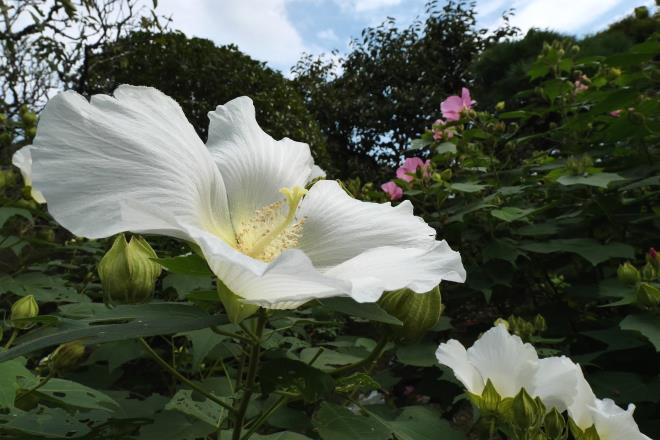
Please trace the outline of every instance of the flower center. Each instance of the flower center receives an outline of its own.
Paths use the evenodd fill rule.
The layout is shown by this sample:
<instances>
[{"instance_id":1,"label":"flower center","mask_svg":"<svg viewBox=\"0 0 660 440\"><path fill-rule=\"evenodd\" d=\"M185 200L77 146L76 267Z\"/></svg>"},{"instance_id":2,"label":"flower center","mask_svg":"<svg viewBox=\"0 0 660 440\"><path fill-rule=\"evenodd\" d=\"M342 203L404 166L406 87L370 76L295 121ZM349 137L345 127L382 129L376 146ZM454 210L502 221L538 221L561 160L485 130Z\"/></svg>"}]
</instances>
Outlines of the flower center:
<instances>
[{"instance_id":1,"label":"flower center","mask_svg":"<svg viewBox=\"0 0 660 440\"><path fill-rule=\"evenodd\" d=\"M295 215L301 200L307 192L304 188L296 186L291 188L283 188L279 191L285 196L285 200L279 201L258 209L253 216L241 222L236 232L237 249L248 256L268 262L272 261L285 250L297 246L302 232L304 219L295 222ZM284 208L285 202L287 206L286 212Z\"/></svg>"}]
</instances>

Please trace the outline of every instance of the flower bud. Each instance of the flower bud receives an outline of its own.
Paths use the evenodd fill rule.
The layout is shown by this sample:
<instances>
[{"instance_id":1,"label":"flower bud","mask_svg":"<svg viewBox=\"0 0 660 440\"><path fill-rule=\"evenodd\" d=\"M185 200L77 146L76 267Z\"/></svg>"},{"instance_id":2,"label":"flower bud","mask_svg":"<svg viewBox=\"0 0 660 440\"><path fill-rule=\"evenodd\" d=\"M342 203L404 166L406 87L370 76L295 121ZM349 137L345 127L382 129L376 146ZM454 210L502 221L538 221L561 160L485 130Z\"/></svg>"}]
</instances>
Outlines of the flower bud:
<instances>
[{"instance_id":1,"label":"flower bud","mask_svg":"<svg viewBox=\"0 0 660 440\"><path fill-rule=\"evenodd\" d=\"M14 303L11 307L10 321L18 320L22 319L33 318L39 315L39 307L33 295L28 295L21 298ZM11 324L18 329L27 329L29 328L34 324L23 322L16 322Z\"/></svg>"},{"instance_id":2,"label":"flower bud","mask_svg":"<svg viewBox=\"0 0 660 440\"><path fill-rule=\"evenodd\" d=\"M500 395L495 388L490 379L488 379L481 395L472 394L468 392L468 396L474 405L482 412L488 414L488 413L493 414L500 410L500 405L505 402L510 402L511 399L506 399L503 401Z\"/></svg>"},{"instance_id":3,"label":"flower bud","mask_svg":"<svg viewBox=\"0 0 660 440\"><path fill-rule=\"evenodd\" d=\"M518 394L513 399L511 406L512 425L522 431L532 431L540 425L546 411L539 405L541 400L536 400L530 396L523 387Z\"/></svg>"},{"instance_id":4,"label":"flower bud","mask_svg":"<svg viewBox=\"0 0 660 440\"><path fill-rule=\"evenodd\" d=\"M638 285L636 293L637 303L641 306L645 308L654 308L660 306L660 289L649 283L643 282Z\"/></svg>"},{"instance_id":5,"label":"flower bud","mask_svg":"<svg viewBox=\"0 0 660 440\"><path fill-rule=\"evenodd\" d=\"M618 267L617 272L617 276L620 281L626 284L630 284L630 285L638 283L641 279L641 276L639 272L630 262L626 262Z\"/></svg>"},{"instance_id":6,"label":"flower bud","mask_svg":"<svg viewBox=\"0 0 660 440\"><path fill-rule=\"evenodd\" d=\"M656 273L660 272L660 254L654 249L656 248L650 248L649 251L646 256L646 261L652 263L656 270Z\"/></svg>"},{"instance_id":7,"label":"flower bud","mask_svg":"<svg viewBox=\"0 0 660 440\"><path fill-rule=\"evenodd\" d=\"M566 440L568 436L568 432L566 423L563 416L561 414L555 407L544 417L544 426L545 430L548 440Z\"/></svg>"},{"instance_id":8,"label":"flower bud","mask_svg":"<svg viewBox=\"0 0 660 440\"><path fill-rule=\"evenodd\" d=\"M120 234L116 238L111 248L101 260L98 266L98 273L102 283L106 302L110 304L133 304L147 302L155 290L155 283L161 272L161 266L153 260L157 255L148 243L142 237L133 236L128 244L124 235Z\"/></svg>"},{"instance_id":9,"label":"flower bud","mask_svg":"<svg viewBox=\"0 0 660 440\"><path fill-rule=\"evenodd\" d=\"M54 352L49 357L49 366L54 372L61 373L72 370L80 363L85 353L85 347L80 341L74 341L59 345Z\"/></svg>"},{"instance_id":10,"label":"flower bud","mask_svg":"<svg viewBox=\"0 0 660 440\"><path fill-rule=\"evenodd\" d=\"M502 111L505 109L506 105L505 101L500 101L495 105L495 109L498 111Z\"/></svg>"},{"instance_id":11,"label":"flower bud","mask_svg":"<svg viewBox=\"0 0 660 440\"><path fill-rule=\"evenodd\" d=\"M401 326L389 326L391 333L396 337L408 341L414 341L419 339L431 328L438 322L442 313L444 306L441 301L441 294L438 286L427 293L419 294L407 289L402 289L385 293L377 303L388 313L400 320L404 324Z\"/></svg>"},{"instance_id":12,"label":"flower bud","mask_svg":"<svg viewBox=\"0 0 660 440\"><path fill-rule=\"evenodd\" d=\"M651 262L647 261L645 265L642 267L641 274L641 279L644 281L652 281L656 279L657 275L656 269L655 267Z\"/></svg>"},{"instance_id":13,"label":"flower bud","mask_svg":"<svg viewBox=\"0 0 660 440\"><path fill-rule=\"evenodd\" d=\"M451 169L447 168L440 173L442 180L447 181L451 180L452 176L453 176L452 171Z\"/></svg>"},{"instance_id":14,"label":"flower bud","mask_svg":"<svg viewBox=\"0 0 660 440\"><path fill-rule=\"evenodd\" d=\"M509 322L505 319L501 318L495 319L494 326L502 325L508 330L506 331L510 330L510 326Z\"/></svg>"}]
</instances>

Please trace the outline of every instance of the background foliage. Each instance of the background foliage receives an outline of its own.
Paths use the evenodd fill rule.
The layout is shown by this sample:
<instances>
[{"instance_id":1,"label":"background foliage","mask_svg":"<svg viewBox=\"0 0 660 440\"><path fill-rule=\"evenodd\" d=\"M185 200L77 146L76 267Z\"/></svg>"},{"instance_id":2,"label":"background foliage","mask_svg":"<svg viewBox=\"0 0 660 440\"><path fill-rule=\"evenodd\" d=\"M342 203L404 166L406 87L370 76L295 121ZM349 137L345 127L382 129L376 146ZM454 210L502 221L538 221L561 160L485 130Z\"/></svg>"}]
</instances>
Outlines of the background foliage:
<instances>
[{"instance_id":1,"label":"background foliage","mask_svg":"<svg viewBox=\"0 0 660 440\"><path fill-rule=\"evenodd\" d=\"M277 312L270 316L261 349L263 365L257 377L258 389L248 408L248 419L257 420L261 412L287 397L252 439L485 439L484 428L450 371L436 365L433 353L439 342L455 337L468 345L497 318L507 318L513 331L536 345L542 355L566 354L582 364L597 395L637 405L636 418L642 431L654 439L660 436L660 327L658 308L638 285L621 283L615 272L627 260L641 271L640 281L659 289L657 273L647 267L648 249L659 244L660 215L658 143L658 16L642 11L581 42L552 32L532 31L521 40L502 40L512 29L490 38L474 28L474 9L463 3L452 3L441 9L431 3L426 20L401 31L392 23L368 30L342 62L343 74L311 58L303 59L292 82L232 48L173 33L136 32L109 40L81 55L91 68L75 71L86 78L79 90L85 93L107 92L123 81L156 86L178 100L203 137L208 109L243 93L255 98L261 124L272 134L311 142L320 163L346 180L347 189L361 199L386 201L378 186L393 175L392 167L401 154L431 158L434 172L425 177L421 172L411 183L397 181L420 214L462 255L469 276L466 285L443 285L444 316L421 339L389 342L381 337L401 322L377 304L359 305L344 297L313 303L293 313ZM237 395L236 383L243 374L242 328L228 322L207 268L197 257L178 257L188 249L167 240L149 238L166 268L150 304L106 308L96 266L110 243L76 239L53 223L44 208L33 202L7 158L34 134L42 93L8 101L0 121L2 156L0 224L0 303L5 316L16 299L33 294L42 309L33 329L21 333L11 350L0 354L0 433L3 438L177 439L228 438L228 415L221 405ZM458 134L448 141L433 141L431 125L439 116L439 101L469 85L479 105L454 126ZM42 361L59 343L84 340L85 356L73 367L31 393L47 369ZM139 335L187 381L174 378L150 356ZM6 345L13 327L4 320L2 343ZM2 71L4 81L15 81L7 69ZM578 93L575 81L588 88ZM1 33L2 45L12 43ZM24 73L36 72L27 64Z\"/></svg>"}]
</instances>

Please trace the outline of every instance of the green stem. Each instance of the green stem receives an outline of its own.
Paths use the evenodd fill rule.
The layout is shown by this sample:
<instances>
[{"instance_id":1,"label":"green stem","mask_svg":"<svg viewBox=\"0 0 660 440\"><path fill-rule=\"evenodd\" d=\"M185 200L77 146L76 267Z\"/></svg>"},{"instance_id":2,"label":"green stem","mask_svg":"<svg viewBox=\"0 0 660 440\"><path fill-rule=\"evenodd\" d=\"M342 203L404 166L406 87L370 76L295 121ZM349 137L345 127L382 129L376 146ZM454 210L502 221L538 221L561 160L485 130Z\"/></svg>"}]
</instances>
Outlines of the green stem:
<instances>
[{"instance_id":1,"label":"green stem","mask_svg":"<svg viewBox=\"0 0 660 440\"><path fill-rule=\"evenodd\" d=\"M212 326L211 329L214 333L236 339L247 343L251 343L254 341L253 340L247 337L234 333L222 330L216 326Z\"/></svg>"},{"instance_id":2,"label":"green stem","mask_svg":"<svg viewBox=\"0 0 660 440\"><path fill-rule=\"evenodd\" d=\"M240 440L248 440L272 415L283 405L287 403L290 398L289 396L282 396L265 412L253 423L248 431Z\"/></svg>"},{"instance_id":3,"label":"green stem","mask_svg":"<svg viewBox=\"0 0 660 440\"><path fill-rule=\"evenodd\" d=\"M139 341L150 356L160 365L176 378L202 395L226 409L232 414L235 410L231 406L205 390L188 379L180 373L154 351L144 338L138 338Z\"/></svg>"},{"instance_id":4,"label":"green stem","mask_svg":"<svg viewBox=\"0 0 660 440\"><path fill-rule=\"evenodd\" d=\"M36 391L42 387L54 376L54 372L49 370L49 374L43 379L34 387L30 389L23 394L19 396L15 399L15 404L16 404L29 395Z\"/></svg>"},{"instance_id":5,"label":"green stem","mask_svg":"<svg viewBox=\"0 0 660 440\"><path fill-rule=\"evenodd\" d=\"M259 362L261 338L267 319L265 309L259 309L255 333L255 341L252 345L249 357L248 370L242 398L238 410L236 410L236 417L232 436L232 440L241 440L241 434L248 405L254 390L254 386Z\"/></svg>"},{"instance_id":6,"label":"green stem","mask_svg":"<svg viewBox=\"0 0 660 440\"><path fill-rule=\"evenodd\" d=\"M381 355L388 342L389 342L387 337L383 336L378 342L376 346L368 356L361 360L353 364L337 368L330 373L330 374L334 376L344 374L360 368L364 366L369 366L378 359Z\"/></svg>"},{"instance_id":7,"label":"green stem","mask_svg":"<svg viewBox=\"0 0 660 440\"><path fill-rule=\"evenodd\" d=\"M14 328L13 329L11 335L7 342L4 346L4 350L8 350L14 342L19 332L18 329Z\"/></svg>"}]
</instances>

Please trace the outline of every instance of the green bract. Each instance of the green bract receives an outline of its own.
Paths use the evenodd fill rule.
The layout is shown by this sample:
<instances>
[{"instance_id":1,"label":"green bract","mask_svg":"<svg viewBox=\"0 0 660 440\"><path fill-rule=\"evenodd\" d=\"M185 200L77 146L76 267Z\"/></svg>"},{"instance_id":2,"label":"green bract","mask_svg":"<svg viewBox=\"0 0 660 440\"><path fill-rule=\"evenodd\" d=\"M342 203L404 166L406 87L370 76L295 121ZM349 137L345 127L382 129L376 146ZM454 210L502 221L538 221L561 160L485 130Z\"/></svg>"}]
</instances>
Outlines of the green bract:
<instances>
[{"instance_id":1,"label":"green bract","mask_svg":"<svg viewBox=\"0 0 660 440\"><path fill-rule=\"evenodd\" d=\"M115 239L111 248L101 260L98 266L98 273L102 283L106 301L111 304L135 304L148 302L153 294L155 287L155 283L161 273L162 267L153 260L158 257L146 240L139 236L134 236L127 242L124 234L120 234Z\"/></svg>"}]
</instances>

